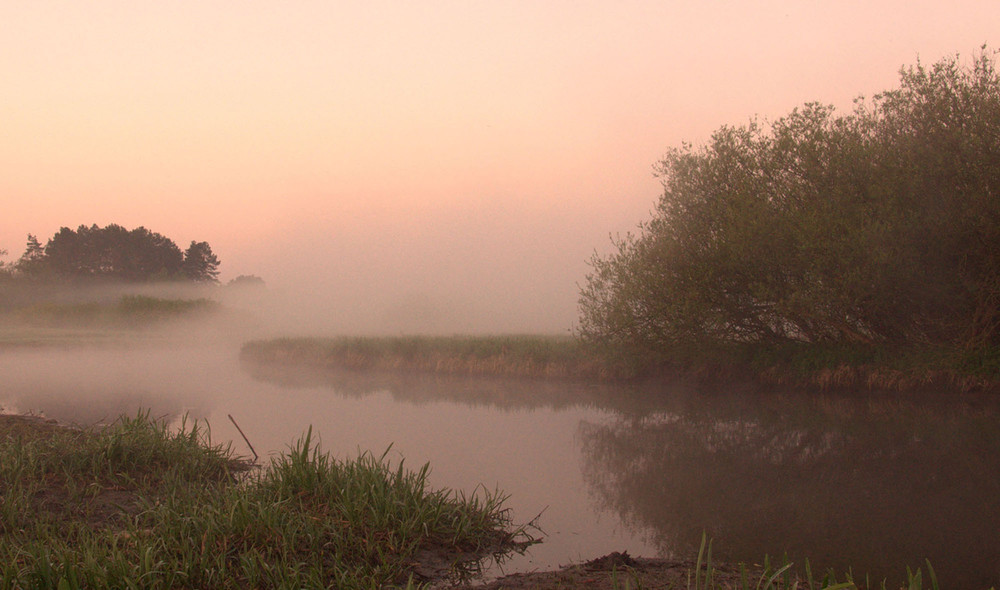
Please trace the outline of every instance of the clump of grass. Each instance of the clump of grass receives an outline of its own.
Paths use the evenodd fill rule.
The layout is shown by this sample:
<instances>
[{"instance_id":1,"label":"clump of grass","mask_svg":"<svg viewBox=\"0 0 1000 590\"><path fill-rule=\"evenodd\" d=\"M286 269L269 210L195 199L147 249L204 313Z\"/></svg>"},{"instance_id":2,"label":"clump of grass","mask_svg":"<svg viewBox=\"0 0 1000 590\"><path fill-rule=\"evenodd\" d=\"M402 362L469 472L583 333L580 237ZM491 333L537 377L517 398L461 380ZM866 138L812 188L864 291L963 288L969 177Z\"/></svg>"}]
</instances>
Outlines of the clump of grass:
<instances>
[{"instance_id":1,"label":"clump of grass","mask_svg":"<svg viewBox=\"0 0 1000 590\"><path fill-rule=\"evenodd\" d=\"M98 431L48 430L44 436L27 436L22 430L0 438L0 588L140 587L145 588L295 588L308 587L369 588L415 581L421 560L515 551L531 540L523 528L512 528L502 493L467 496L452 491L428 489L426 465L414 473L367 452L352 460L338 461L317 448L310 431L288 451L260 470L247 471L247 464L234 457L229 447L211 445L207 430L186 421L178 430L142 414Z\"/></svg>"}]
</instances>

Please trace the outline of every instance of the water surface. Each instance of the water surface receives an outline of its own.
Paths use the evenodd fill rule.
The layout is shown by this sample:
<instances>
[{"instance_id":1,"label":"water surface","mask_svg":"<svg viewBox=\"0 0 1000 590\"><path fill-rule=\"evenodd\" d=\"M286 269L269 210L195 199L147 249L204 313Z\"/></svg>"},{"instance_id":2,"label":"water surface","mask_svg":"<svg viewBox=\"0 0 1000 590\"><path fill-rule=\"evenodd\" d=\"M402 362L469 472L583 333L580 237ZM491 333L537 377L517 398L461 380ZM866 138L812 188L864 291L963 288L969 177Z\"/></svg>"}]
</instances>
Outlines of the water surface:
<instances>
[{"instance_id":1,"label":"water surface","mask_svg":"<svg viewBox=\"0 0 1000 590\"><path fill-rule=\"evenodd\" d=\"M481 486L507 492L516 522L535 520L546 535L543 543L503 564L505 572L545 569L618 551L644 556L687 557L695 553L703 531L713 538L716 556L731 561L759 562L765 554L810 559L815 568L847 568L897 579L929 558L941 579L954 587L1000 585L1000 399L978 396L776 393L740 387L705 392L682 386L613 387L573 383L358 374L313 374L295 368L241 367L235 344L49 349L0 350L0 405L8 411L32 411L87 426L144 408L171 419L186 414L209 421L214 441L230 441L241 454L251 452L226 416L232 413L259 454L267 456L286 449L311 425L325 449L345 458L369 450L415 467L430 462L432 484L471 492Z\"/></svg>"}]
</instances>

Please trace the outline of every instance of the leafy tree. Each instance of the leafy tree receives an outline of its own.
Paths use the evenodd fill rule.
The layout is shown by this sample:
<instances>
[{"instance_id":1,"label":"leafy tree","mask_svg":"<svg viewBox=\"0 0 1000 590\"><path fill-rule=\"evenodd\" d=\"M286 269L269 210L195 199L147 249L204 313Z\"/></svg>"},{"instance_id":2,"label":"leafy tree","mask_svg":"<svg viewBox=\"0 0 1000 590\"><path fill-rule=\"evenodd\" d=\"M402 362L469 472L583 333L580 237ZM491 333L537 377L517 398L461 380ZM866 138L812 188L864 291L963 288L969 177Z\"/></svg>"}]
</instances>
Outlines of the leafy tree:
<instances>
[{"instance_id":1,"label":"leafy tree","mask_svg":"<svg viewBox=\"0 0 1000 590\"><path fill-rule=\"evenodd\" d=\"M35 236L29 234L26 250L16 265L20 274L32 276L49 276L66 279L86 279L128 281L172 280L188 278L194 280L214 280L219 262L206 242L192 242L192 247L184 254L171 239L142 227L129 230L115 223L102 228L96 225L89 226L81 225L75 231L64 226L43 247Z\"/></svg>"},{"instance_id":2,"label":"leafy tree","mask_svg":"<svg viewBox=\"0 0 1000 590\"><path fill-rule=\"evenodd\" d=\"M176 278L180 276L183 259L182 253L173 241L159 234L140 227L130 231L114 223L101 229L96 224L89 227L82 225L75 231L64 227L51 238L44 249L44 263L46 268L58 276L81 278L96 278L135 281Z\"/></svg>"},{"instance_id":3,"label":"leafy tree","mask_svg":"<svg viewBox=\"0 0 1000 590\"><path fill-rule=\"evenodd\" d=\"M219 261L212 251L208 243L192 241L189 247L184 253L183 268L183 275L190 280L198 282L217 282Z\"/></svg>"},{"instance_id":4,"label":"leafy tree","mask_svg":"<svg viewBox=\"0 0 1000 590\"><path fill-rule=\"evenodd\" d=\"M25 251L15 265L17 272L26 275L34 275L40 273L44 266L44 262L45 250L38 240L37 237L29 233L27 236Z\"/></svg>"},{"instance_id":5,"label":"leafy tree","mask_svg":"<svg viewBox=\"0 0 1000 590\"><path fill-rule=\"evenodd\" d=\"M720 128L705 147L686 145L670 150L657 167L664 191L652 219L640 226L638 233L615 241L616 251L606 258L595 256L580 299L582 337L659 356L682 347L742 342L779 343L788 341L850 343L945 344L969 347L1000 345L1000 78L986 49L966 68L955 57L926 68L920 64L900 71L901 85L868 101L857 99L853 113L838 117L830 106L809 103L773 123Z\"/></svg>"}]
</instances>

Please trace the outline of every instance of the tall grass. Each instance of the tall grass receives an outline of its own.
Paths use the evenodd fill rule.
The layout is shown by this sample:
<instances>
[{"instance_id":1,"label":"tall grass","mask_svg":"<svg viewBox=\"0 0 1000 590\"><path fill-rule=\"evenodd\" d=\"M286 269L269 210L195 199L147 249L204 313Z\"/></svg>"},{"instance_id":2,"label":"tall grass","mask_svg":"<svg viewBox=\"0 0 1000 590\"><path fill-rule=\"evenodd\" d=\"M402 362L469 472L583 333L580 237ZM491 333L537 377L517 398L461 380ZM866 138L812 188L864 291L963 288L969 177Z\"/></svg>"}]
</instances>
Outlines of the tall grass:
<instances>
[{"instance_id":1,"label":"tall grass","mask_svg":"<svg viewBox=\"0 0 1000 590\"><path fill-rule=\"evenodd\" d=\"M531 539L523 528L512 528L503 494L486 492L467 497L451 490L431 490L427 484L427 465L413 472L367 452L352 460L338 460L319 450L309 430L301 440L262 469L247 471L247 464L233 457L229 447L212 445L205 428L186 422L177 430L142 413L96 432L59 430L43 437L16 434L0 440L0 588L301 588L306 587L369 588L417 581L421 559L455 560L456 555L485 555L522 549Z\"/></svg>"},{"instance_id":2,"label":"tall grass","mask_svg":"<svg viewBox=\"0 0 1000 590\"><path fill-rule=\"evenodd\" d=\"M622 377L621 368L608 362L576 338L555 336L509 335L505 336L457 336L443 337L421 336L387 337L293 338L250 341L243 346L241 356L244 361L260 364L285 364L351 370L396 370L430 372L446 374L515 377L572 378L595 378L604 379Z\"/></svg>"},{"instance_id":3,"label":"tall grass","mask_svg":"<svg viewBox=\"0 0 1000 590\"><path fill-rule=\"evenodd\" d=\"M92 301L68 303L46 302L35 303L21 308L12 315L13 319L33 325L69 327L112 327L116 328L142 326L158 321L175 318L180 318L218 310L219 305L216 301L206 298L192 299L164 299L142 295L123 295L113 302L103 301Z\"/></svg>"}]
</instances>

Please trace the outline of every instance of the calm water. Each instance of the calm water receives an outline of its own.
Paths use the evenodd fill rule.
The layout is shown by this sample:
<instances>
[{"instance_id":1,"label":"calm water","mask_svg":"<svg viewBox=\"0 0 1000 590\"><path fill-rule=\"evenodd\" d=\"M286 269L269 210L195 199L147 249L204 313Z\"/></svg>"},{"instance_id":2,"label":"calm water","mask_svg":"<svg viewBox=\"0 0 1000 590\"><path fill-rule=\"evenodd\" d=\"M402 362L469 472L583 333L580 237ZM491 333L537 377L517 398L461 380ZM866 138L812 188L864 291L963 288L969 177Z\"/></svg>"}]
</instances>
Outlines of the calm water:
<instances>
[{"instance_id":1,"label":"calm water","mask_svg":"<svg viewBox=\"0 0 1000 590\"><path fill-rule=\"evenodd\" d=\"M236 345L215 346L0 351L0 405L8 411L31 411L86 425L147 408L158 416L189 415L209 420L215 441L230 441L241 454L250 452L226 416L232 413L261 456L285 450L311 425L320 436L323 448L345 458L370 449L415 467L430 461L433 485L472 491L479 486L506 491L518 523L538 518L546 540L503 566L506 572L549 568L622 550L642 556L689 557L696 551L703 530L714 539L715 555L724 560L758 562L767 554L811 559L814 568L847 568L897 579L928 557L947 587L985 587L1000 582L1000 399L974 396L786 395L746 390L697 391L676 387L659 390L529 382L364 375L313 375L294 370L266 371L239 366Z\"/></svg>"}]
</instances>

